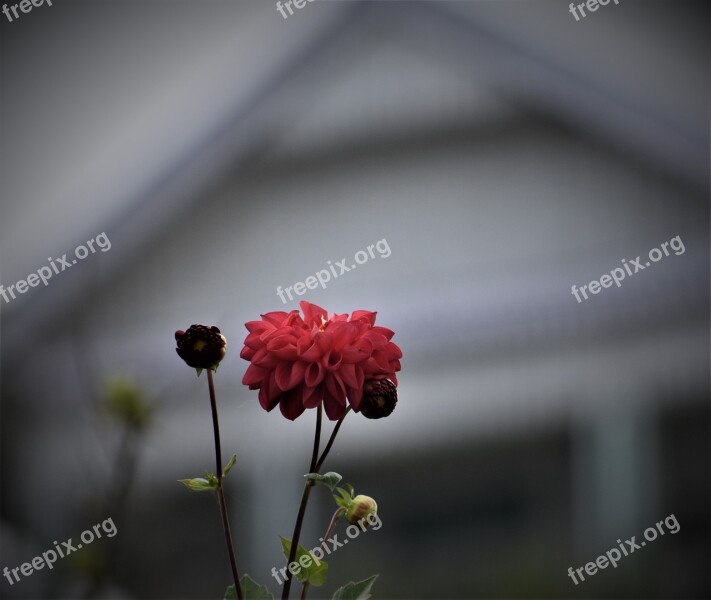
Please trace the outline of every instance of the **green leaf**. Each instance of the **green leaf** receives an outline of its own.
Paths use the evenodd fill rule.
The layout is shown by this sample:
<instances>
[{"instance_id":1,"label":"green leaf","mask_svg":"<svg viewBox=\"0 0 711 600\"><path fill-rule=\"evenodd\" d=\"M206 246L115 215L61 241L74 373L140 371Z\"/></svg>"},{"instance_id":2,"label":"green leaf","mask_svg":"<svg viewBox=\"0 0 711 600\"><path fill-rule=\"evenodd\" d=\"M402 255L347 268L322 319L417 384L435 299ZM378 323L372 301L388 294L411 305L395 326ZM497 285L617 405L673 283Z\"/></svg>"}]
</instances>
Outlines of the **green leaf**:
<instances>
[{"instance_id":1,"label":"green leaf","mask_svg":"<svg viewBox=\"0 0 711 600\"><path fill-rule=\"evenodd\" d=\"M369 578L360 582L351 582L337 590L331 600L368 600L372 597L370 592L374 582L378 575L374 575Z\"/></svg>"},{"instance_id":2,"label":"green leaf","mask_svg":"<svg viewBox=\"0 0 711 600\"><path fill-rule=\"evenodd\" d=\"M294 569L296 572L295 576L302 584L308 582L315 586L320 586L325 583L328 566L323 560L318 559L301 545L297 547L295 562L299 563L298 570ZM291 541L281 536L280 537L284 555L288 561L291 548ZM304 567L300 560L306 556L310 557L310 561L308 565ZM308 562L305 558L303 562Z\"/></svg>"},{"instance_id":3,"label":"green leaf","mask_svg":"<svg viewBox=\"0 0 711 600\"><path fill-rule=\"evenodd\" d=\"M343 477L339 474L331 471L322 475L317 473L310 473L305 475L306 479L328 486L332 492Z\"/></svg>"},{"instance_id":4,"label":"green leaf","mask_svg":"<svg viewBox=\"0 0 711 600\"><path fill-rule=\"evenodd\" d=\"M342 488L337 488L338 493L342 496L344 500L351 500L353 497L353 488L350 484L346 484L349 489L347 491Z\"/></svg>"},{"instance_id":5,"label":"green leaf","mask_svg":"<svg viewBox=\"0 0 711 600\"><path fill-rule=\"evenodd\" d=\"M341 508L345 510L347 510L348 506L348 501L342 500L344 499L337 497L339 496L334 495L333 497L337 505Z\"/></svg>"},{"instance_id":6,"label":"green leaf","mask_svg":"<svg viewBox=\"0 0 711 600\"><path fill-rule=\"evenodd\" d=\"M236 462L237 458L237 454L234 454L228 463L225 467L223 471L223 477L227 476L227 475L232 468Z\"/></svg>"},{"instance_id":7,"label":"green leaf","mask_svg":"<svg viewBox=\"0 0 711 600\"><path fill-rule=\"evenodd\" d=\"M244 600L274 600L274 597L265 586L260 585L253 580L247 575L243 575L240 580L240 584L242 589ZM224 600L237 600L236 590L234 585L230 585L227 589Z\"/></svg>"},{"instance_id":8,"label":"green leaf","mask_svg":"<svg viewBox=\"0 0 711 600\"><path fill-rule=\"evenodd\" d=\"M335 501L338 506L347 509L351 502L352 498L353 488L349 485L350 492L343 489L339 487L335 490L340 494L340 498L335 495L333 496Z\"/></svg>"},{"instance_id":9,"label":"green leaf","mask_svg":"<svg viewBox=\"0 0 711 600\"><path fill-rule=\"evenodd\" d=\"M198 492L209 491L213 491L217 486L217 480L213 475L211 479L199 478L177 480L182 483L192 491Z\"/></svg>"},{"instance_id":10,"label":"green leaf","mask_svg":"<svg viewBox=\"0 0 711 600\"><path fill-rule=\"evenodd\" d=\"M203 370L202 368L196 368L197 375L199 378Z\"/></svg>"}]
</instances>

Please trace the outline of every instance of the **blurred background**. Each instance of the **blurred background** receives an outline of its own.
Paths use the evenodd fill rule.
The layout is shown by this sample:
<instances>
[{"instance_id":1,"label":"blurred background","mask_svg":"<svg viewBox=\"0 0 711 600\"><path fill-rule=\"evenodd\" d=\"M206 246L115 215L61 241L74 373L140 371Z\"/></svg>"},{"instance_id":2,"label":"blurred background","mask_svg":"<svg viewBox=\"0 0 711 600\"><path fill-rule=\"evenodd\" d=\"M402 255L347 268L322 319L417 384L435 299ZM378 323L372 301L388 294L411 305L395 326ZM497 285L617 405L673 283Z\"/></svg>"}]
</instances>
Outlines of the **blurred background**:
<instances>
[{"instance_id":1,"label":"blurred background","mask_svg":"<svg viewBox=\"0 0 711 600\"><path fill-rule=\"evenodd\" d=\"M104 231L112 245L9 303L0 300L1 425L0 566L12 568L111 517L119 532L13 585L0 578L3 598L220 598L231 580L218 513L211 497L186 491L176 480L201 475L215 463L207 384L176 357L173 333L194 323L218 324L228 340L228 354L216 376L224 455L240 457L226 484L240 568L278 593L269 571L284 564L278 534L290 537L312 448L314 410L289 423L276 411L267 414L240 381L248 364L239 358L246 322L265 312L298 308L296 301L284 305L275 292L386 238L390 251L302 297L336 313L375 309L404 352L397 410L385 420L348 416L325 466L379 502L382 525L332 555L327 585L311 589L309 598L329 597L343 583L378 573L375 598L708 598L711 594L711 466L709 388L709 9L706 2L623 0L575 21L564 0L527 2L324 1L308 3L285 20L271 1L61 1L0 24L0 281L5 288ZM566 574L673 513L681 531L664 536L576 586ZM581 286L678 235L685 250L580 303L571 294L571 285ZM301 543L314 547L335 507L325 487L316 489L307 516Z\"/></svg>"}]
</instances>

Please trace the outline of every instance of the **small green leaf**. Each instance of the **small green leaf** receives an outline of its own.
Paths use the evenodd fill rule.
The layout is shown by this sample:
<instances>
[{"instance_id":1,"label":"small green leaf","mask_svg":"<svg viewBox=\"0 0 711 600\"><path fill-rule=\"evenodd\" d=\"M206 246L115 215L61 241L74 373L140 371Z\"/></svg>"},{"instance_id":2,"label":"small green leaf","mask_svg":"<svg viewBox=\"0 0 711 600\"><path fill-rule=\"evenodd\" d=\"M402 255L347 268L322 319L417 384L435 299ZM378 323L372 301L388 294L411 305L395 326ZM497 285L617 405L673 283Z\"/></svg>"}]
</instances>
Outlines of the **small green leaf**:
<instances>
[{"instance_id":1,"label":"small green leaf","mask_svg":"<svg viewBox=\"0 0 711 600\"><path fill-rule=\"evenodd\" d=\"M360 582L351 582L337 590L331 600L369 600L372 596L370 592L374 582L378 575L374 575L369 578Z\"/></svg>"},{"instance_id":2,"label":"small green leaf","mask_svg":"<svg viewBox=\"0 0 711 600\"><path fill-rule=\"evenodd\" d=\"M320 586L325 583L328 566L323 560L318 559L301 545L298 545L296 555L295 562L299 563L298 570L294 576L302 583L308 582L315 586ZM291 548L291 541L281 536L280 537L282 543L283 553L288 561ZM310 563L305 568L300 561L305 556L310 557Z\"/></svg>"},{"instance_id":3,"label":"small green leaf","mask_svg":"<svg viewBox=\"0 0 711 600\"><path fill-rule=\"evenodd\" d=\"M332 492L343 477L335 472L329 472L324 474L312 473L306 474L305 477L309 480L326 485Z\"/></svg>"},{"instance_id":4,"label":"small green leaf","mask_svg":"<svg viewBox=\"0 0 711 600\"><path fill-rule=\"evenodd\" d=\"M203 369L201 368L196 368L197 376L200 377L200 376L203 371Z\"/></svg>"},{"instance_id":5,"label":"small green leaf","mask_svg":"<svg viewBox=\"0 0 711 600\"><path fill-rule=\"evenodd\" d=\"M223 471L223 477L227 476L227 475L232 468L236 462L237 458L237 454L234 454L228 463L225 467Z\"/></svg>"},{"instance_id":6,"label":"small green leaf","mask_svg":"<svg viewBox=\"0 0 711 600\"><path fill-rule=\"evenodd\" d=\"M335 495L333 495L333 497L337 505L341 508L345 510L347 510L348 506L348 502L341 498Z\"/></svg>"},{"instance_id":7,"label":"small green leaf","mask_svg":"<svg viewBox=\"0 0 711 600\"><path fill-rule=\"evenodd\" d=\"M217 480L213 474L214 481L203 478L198 478L178 480L191 490L198 492L209 491L213 491L217 486Z\"/></svg>"},{"instance_id":8,"label":"small green leaf","mask_svg":"<svg viewBox=\"0 0 711 600\"><path fill-rule=\"evenodd\" d=\"M341 497L335 495L333 496L335 501L338 506L347 510L351 502L353 490L352 486L348 485L350 492L343 489L339 487L335 489Z\"/></svg>"},{"instance_id":9,"label":"small green leaf","mask_svg":"<svg viewBox=\"0 0 711 600\"><path fill-rule=\"evenodd\" d=\"M240 580L240 584L242 589L244 600L274 600L274 597L265 586L260 585L253 580L247 575L243 575ZM224 600L237 600L236 590L234 585L230 585L227 589Z\"/></svg>"}]
</instances>

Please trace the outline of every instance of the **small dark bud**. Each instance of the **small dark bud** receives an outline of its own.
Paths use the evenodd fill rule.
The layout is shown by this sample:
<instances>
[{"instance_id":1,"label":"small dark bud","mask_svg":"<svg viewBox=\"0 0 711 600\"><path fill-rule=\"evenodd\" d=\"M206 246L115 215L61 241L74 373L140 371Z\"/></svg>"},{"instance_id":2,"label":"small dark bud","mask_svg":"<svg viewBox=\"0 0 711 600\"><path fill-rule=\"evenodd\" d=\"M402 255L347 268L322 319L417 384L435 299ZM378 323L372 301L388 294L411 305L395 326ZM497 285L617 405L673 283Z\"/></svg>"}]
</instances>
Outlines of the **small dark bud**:
<instances>
[{"instance_id":1,"label":"small dark bud","mask_svg":"<svg viewBox=\"0 0 711 600\"><path fill-rule=\"evenodd\" d=\"M190 367L198 369L209 369L215 371L226 353L226 339L216 326L193 325L186 331L179 330L174 333L177 344L176 352Z\"/></svg>"},{"instance_id":2,"label":"small dark bud","mask_svg":"<svg viewBox=\"0 0 711 600\"><path fill-rule=\"evenodd\" d=\"M389 416L393 411L397 402L397 389L394 383L388 379L370 379L365 382L363 390L363 397L360 409L361 414L370 419L377 419Z\"/></svg>"}]
</instances>

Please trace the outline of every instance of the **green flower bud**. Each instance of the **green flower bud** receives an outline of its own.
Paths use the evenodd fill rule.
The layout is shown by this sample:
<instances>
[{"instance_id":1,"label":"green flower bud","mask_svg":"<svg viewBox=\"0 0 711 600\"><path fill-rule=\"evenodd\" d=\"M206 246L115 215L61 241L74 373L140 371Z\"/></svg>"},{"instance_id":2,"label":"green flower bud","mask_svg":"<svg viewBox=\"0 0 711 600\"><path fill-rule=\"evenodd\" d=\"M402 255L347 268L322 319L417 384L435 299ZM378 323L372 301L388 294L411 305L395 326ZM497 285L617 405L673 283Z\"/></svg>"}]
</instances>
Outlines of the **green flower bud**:
<instances>
[{"instance_id":1,"label":"green flower bud","mask_svg":"<svg viewBox=\"0 0 711 600\"><path fill-rule=\"evenodd\" d=\"M373 513L377 514L377 503L373 498L363 495L358 495L350 501L346 510L346 518L350 524L356 524L362 521L367 526L368 524L367 517Z\"/></svg>"}]
</instances>

